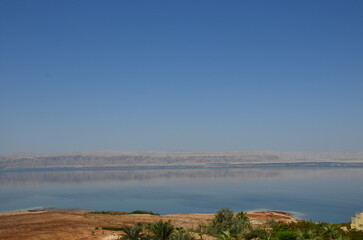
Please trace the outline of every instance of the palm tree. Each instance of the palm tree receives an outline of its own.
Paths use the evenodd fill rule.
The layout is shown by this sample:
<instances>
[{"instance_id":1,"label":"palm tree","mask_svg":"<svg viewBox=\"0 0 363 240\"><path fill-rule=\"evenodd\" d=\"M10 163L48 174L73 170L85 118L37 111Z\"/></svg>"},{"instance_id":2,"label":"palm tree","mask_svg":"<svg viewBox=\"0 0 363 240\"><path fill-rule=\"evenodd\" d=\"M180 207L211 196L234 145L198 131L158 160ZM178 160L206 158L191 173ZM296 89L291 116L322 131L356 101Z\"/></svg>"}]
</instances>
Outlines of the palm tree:
<instances>
[{"instance_id":1,"label":"palm tree","mask_svg":"<svg viewBox=\"0 0 363 240\"><path fill-rule=\"evenodd\" d=\"M169 222L163 222L161 219L159 222L152 224L151 224L149 228L150 232L152 232L156 240L168 240L171 236L174 230L174 226Z\"/></svg>"},{"instance_id":2,"label":"palm tree","mask_svg":"<svg viewBox=\"0 0 363 240\"><path fill-rule=\"evenodd\" d=\"M144 234L142 234L143 226L139 223L133 226L127 226L123 228L123 231L124 233L120 239L123 240L140 240L144 238Z\"/></svg>"},{"instance_id":3,"label":"palm tree","mask_svg":"<svg viewBox=\"0 0 363 240\"><path fill-rule=\"evenodd\" d=\"M229 231L223 231L222 234L217 237L217 240L234 240L237 239L233 237Z\"/></svg>"},{"instance_id":4,"label":"palm tree","mask_svg":"<svg viewBox=\"0 0 363 240\"><path fill-rule=\"evenodd\" d=\"M337 228L332 225L325 225L327 226L323 226L323 235L325 238L326 239L334 239L338 236L339 232Z\"/></svg>"}]
</instances>

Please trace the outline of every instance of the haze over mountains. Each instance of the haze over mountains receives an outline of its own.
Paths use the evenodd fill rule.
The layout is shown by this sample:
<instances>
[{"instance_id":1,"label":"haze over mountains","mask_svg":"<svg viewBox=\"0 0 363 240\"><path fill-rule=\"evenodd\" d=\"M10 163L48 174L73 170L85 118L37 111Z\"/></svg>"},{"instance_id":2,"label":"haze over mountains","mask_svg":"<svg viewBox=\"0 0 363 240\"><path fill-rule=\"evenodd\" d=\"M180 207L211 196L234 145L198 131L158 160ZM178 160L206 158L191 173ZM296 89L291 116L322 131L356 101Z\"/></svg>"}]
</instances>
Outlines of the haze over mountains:
<instances>
[{"instance_id":1,"label":"haze over mountains","mask_svg":"<svg viewBox=\"0 0 363 240\"><path fill-rule=\"evenodd\" d=\"M38 154L26 153L19 153L8 155L0 155L0 170L53 169L114 168L201 168L209 167L211 168L220 167L276 167L329 166L363 166L363 152L274 152L270 151L258 152L247 152L243 151L239 152L135 152L103 151L105 152L83 153Z\"/></svg>"}]
</instances>

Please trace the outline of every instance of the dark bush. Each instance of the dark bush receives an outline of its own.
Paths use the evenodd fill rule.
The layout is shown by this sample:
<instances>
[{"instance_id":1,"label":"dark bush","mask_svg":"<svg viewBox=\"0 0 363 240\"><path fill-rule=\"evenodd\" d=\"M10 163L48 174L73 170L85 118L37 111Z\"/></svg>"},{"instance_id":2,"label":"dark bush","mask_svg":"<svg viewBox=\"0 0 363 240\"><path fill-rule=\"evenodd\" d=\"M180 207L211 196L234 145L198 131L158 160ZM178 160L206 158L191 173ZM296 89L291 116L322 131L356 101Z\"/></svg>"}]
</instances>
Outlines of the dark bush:
<instances>
[{"instance_id":1,"label":"dark bush","mask_svg":"<svg viewBox=\"0 0 363 240\"><path fill-rule=\"evenodd\" d=\"M223 232L228 230L232 227L234 214L232 210L228 208L224 208L219 210L218 210L215 215L213 220L210 223L207 230L208 233L215 236L222 234Z\"/></svg>"},{"instance_id":2,"label":"dark bush","mask_svg":"<svg viewBox=\"0 0 363 240\"><path fill-rule=\"evenodd\" d=\"M211 221L207 227L207 233L211 235L216 236L223 234L223 232L228 231L231 235L232 237L236 237L242 233L246 231L245 230L250 228L250 222L248 218L244 212L239 213L235 215L231 209L227 208L224 208L216 212L214 219Z\"/></svg>"},{"instance_id":3,"label":"dark bush","mask_svg":"<svg viewBox=\"0 0 363 240\"><path fill-rule=\"evenodd\" d=\"M297 236L295 232L285 231L281 232L278 232L276 235L279 240L296 240L297 238Z\"/></svg>"},{"instance_id":4,"label":"dark bush","mask_svg":"<svg viewBox=\"0 0 363 240\"><path fill-rule=\"evenodd\" d=\"M252 229L252 230L248 232L243 234L244 239L246 240L257 239L255 238L262 239L267 239L269 235L270 235L268 231L262 228L255 228L257 229Z\"/></svg>"},{"instance_id":5,"label":"dark bush","mask_svg":"<svg viewBox=\"0 0 363 240\"><path fill-rule=\"evenodd\" d=\"M127 213L129 214L145 214L156 215L160 215L160 214L152 212L152 211L139 210L136 210L131 212Z\"/></svg>"},{"instance_id":6,"label":"dark bush","mask_svg":"<svg viewBox=\"0 0 363 240\"><path fill-rule=\"evenodd\" d=\"M113 227L102 227L102 230L119 231L123 231L124 229L125 228Z\"/></svg>"},{"instance_id":7,"label":"dark bush","mask_svg":"<svg viewBox=\"0 0 363 240\"><path fill-rule=\"evenodd\" d=\"M354 230L349 231L348 234L349 239L354 240L363 240L363 231L361 231L353 229Z\"/></svg>"}]
</instances>

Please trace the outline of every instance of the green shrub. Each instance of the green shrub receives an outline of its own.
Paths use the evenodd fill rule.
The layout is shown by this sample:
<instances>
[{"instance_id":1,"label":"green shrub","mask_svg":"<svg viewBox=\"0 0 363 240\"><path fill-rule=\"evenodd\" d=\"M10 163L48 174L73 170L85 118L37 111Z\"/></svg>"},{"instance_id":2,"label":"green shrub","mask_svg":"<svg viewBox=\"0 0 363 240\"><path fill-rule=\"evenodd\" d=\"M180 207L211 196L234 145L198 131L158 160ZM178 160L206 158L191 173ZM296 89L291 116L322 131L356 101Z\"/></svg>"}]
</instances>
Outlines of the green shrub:
<instances>
[{"instance_id":1,"label":"green shrub","mask_svg":"<svg viewBox=\"0 0 363 240\"><path fill-rule=\"evenodd\" d=\"M252 229L249 231L243 234L244 239L248 240L255 239L257 238L262 240L263 239L269 239L267 238L271 235L270 234L266 229L260 228L255 228L257 229Z\"/></svg>"},{"instance_id":2,"label":"green shrub","mask_svg":"<svg viewBox=\"0 0 363 240\"><path fill-rule=\"evenodd\" d=\"M363 231L352 229L353 230L349 231L347 235L348 235L349 239L354 240L363 240Z\"/></svg>"},{"instance_id":3,"label":"green shrub","mask_svg":"<svg viewBox=\"0 0 363 240\"><path fill-rule=\"evenodd\" d=\"M227 208L223 208L216 212L216 213L213 220L208 224L207 229L207 233L214 236L218 236L224 234L222 233L228 231L232 237L236 237L242 233L245 232L246 229L250 229L250 224L249 220L244 212L239 213L235 215L231 209Z\"/></svg>"},{"instance_id":4,"label":"green shrub","mask_svg":"<svg viewBox=\"0 0 363 240\"><path fill-rule=\"evenodd\" d=\"M127 213L130 214L145 214L156 215L160 215L160 214L152 212L153 211L138 210L134 210L134 211Z\"/></svg>"},{"instance_id":5,"label":"green shrub","mask_svg":"<svg viewBox=\"0 0 363 240\"><path fill-rule=\"evenodd\" d=\"M272 222L269 222L270 227L271 227L273 232L276 233L284 231L287 231L291 229L291 225L290 227L288 224L280 222L270 221Z\"/></svg>"},{"instance_id":6,"label":"green shrub","mask_svg":"<svg viewBox=\"0 0 363 240\"><path fill-rule=\"evenodd\" d=\"M236 214L236 218L242 220L246 221L249 220L247 216L247 213L243 211L240 212Z\"/></svg>"},{"instance_id":7,"label":"green shrub","mask_svg":"<svg viewBox=\"0 0 363 240\"><path fill-rule=\"evenodd\" d=\"M278 232L277 235L276 235L279 240L296 240L297 238L297 234L294 232L286 231L282 231L284 232Z\"/></svg>"},{"instance_id":8,"label":"green shrub","mask_svg":"<svg viewBox=\"0 0 363 240\"><path fill-rule=\"evenodd\" d=\"M210 234L216 236L221 234L225 231L227 231L232 227L234 214L231 209L227 208L223 208L223 209L218 210L215 215L213 220L212 220L208 226L207 231Z\"/></svg>"},{"instance_id":9,"label":"green shrub","mask_svg":"<svg viewBox=\"0 0 363 240\"><path fill-rule=\"evenodd\" d=\"M123 228L115 227L102 227L102 230L119 231L123 231Z\"/></svg>"}]
</instances>

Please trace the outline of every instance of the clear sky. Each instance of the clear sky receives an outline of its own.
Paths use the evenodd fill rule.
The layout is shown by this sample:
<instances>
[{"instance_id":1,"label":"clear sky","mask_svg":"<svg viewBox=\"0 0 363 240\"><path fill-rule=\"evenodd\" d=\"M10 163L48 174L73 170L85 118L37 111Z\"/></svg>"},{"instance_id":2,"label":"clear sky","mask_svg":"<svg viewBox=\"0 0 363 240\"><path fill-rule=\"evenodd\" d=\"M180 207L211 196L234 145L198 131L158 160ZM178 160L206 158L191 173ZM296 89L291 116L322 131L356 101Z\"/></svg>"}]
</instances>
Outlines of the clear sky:
<instances>
[{"instance_id":1,"label":"clear sky","mask_svg":"<svg viewBox=\"0 0 363 240\"><path fill-rule=\"evenodd\" d=\"M181 0L148 1L36 0L0 0L0 154L18 152L67 152L112 150L139 151L230 151L245 150L310 151L363 150L363 1L343 0L266 1L254 0L247 1Z\"/></svg>"}]
</instances>

